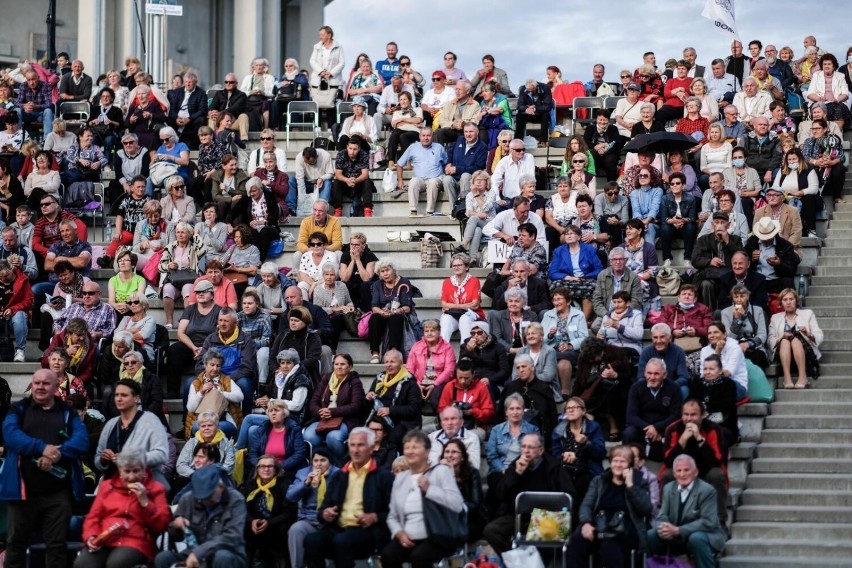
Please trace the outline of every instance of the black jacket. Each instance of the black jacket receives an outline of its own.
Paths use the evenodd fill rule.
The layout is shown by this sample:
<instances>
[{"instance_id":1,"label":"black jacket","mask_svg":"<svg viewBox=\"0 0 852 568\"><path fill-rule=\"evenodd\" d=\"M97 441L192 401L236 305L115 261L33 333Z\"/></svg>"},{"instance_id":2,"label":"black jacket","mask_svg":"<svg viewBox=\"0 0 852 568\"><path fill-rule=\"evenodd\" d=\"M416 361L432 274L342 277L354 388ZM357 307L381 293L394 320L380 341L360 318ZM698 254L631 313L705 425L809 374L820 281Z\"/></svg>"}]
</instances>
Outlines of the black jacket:
<instances>
[{"instance_id":1,"label":"black jacket","mask_svg":"<svg viewBox=\"0 0 852 568\"><path fill-rule=\"evenodd\" d=\"M717 243L715 234L711 233L697 238L692 255L691 261L694 268L700 271L708 267L712 259L716 257L717 249ZM730 268L732 255L738 251L743 250L742 242L739 236L734 235L730 235L728 242L723 248L723 260L726 267Z\"/></svg>"},{"instance_id":2,"label":"black jacket","mask_svg":"<svg viewBox=\"0 0 852 568\"><path fill-rule=\"evenodd\" d=\"M781 160L781 149L780 138L772 132L767 134L767 139L760 145L757 135L752 132L745 139L743 145L746 152L746 160L748 165L756 170L759 176L763 176L765 172L779 167Z\"/></svg>"},{"instance_id":3,"label":"black jacket","mask_svg":"<svg viewBox=\"0 0 852 568\"><path fill-rule=\"evenodd\" d=\"M288 330L276 337L271 347L268 365L270 381L278 368L277 354L283 350L293 348L298 352L302 365L316 384L319 379L319 363L321 355L322 343L319 332L309 328L305 328L296 332Z\"/></svg>"},{"instance_id":4,"label":"black jacket","mask_svg":"<svg viewBox=\"0 0 852 568\"><path fill-rule=\"evenodd\" d=\"M527 469L522 475L518 475L515 468L516 459L508 466L497 484L496 491L500 503L496 517L515 513L515 500L518 494L525 491L546 492L564 492L575 496L575 488L566 468L562 467L560 461L545 453L542 457L543 461L537 470Z\"/></svg>"},{"instance_id":5,"label":"black jacket","mask_svg":"<svg viewBox=\"0 0 852 568\"><path fill-rule=\"evenodd\" d=\"M215 110L220 112L224 111L228 111L233 114L235 119L246 112L248 99L246 94L238 89L231 90L229 98L229 92L225 89L216 92L213 98L208 110Z\"/></svg>"},{"instance_id":6,"label":"black jacket","mask_svg":"<svg viewBox=\"0 0 852 568\"><path fill-rule=\"evenodd\" d=\"M363 497L363 509L365 513L375 513L379 520L368 529L372 533L374 540L380 548L389 540L390 536L386 521L388 515L394 476L390 471L378 467L375 462L371 462L369 471L364 482ZM333 475L329 481L325 497L318 510L318 519L323 525L322 516L322 510L331 507L337 507L339 512L342 511L348 487L350 462Z\"/></svg>"},{"instance_id":7,"label":"black jacket","mask_svg":"<svg viewBox=\"0 0 852 568\"><path fill-rule=\"evenodd\" d=\"M197 86L191 94L187 103L187 110L191 121L194 122L198 120L205 119L208 111L207 94ZM185 95L186 90L182 87L175 89L169 90L167 96L170 106L168 117L169 124L175 126Z\"/></svg>"},{"instance_id":8,"label":"black jacket","mask_svg":"<svg viewBox=\"0 0 852 568\"><path fill-rule=\"evenodd\" d=\"M248 225L252 219L251 212L252 197L246 196L233 205L226 219L226 223L235 226L239 224L244 224ZM266 220L267 226L273 228L277 231L279 219L279 209L277 201L272 192L268 190L264 190L263 194L266 202L267 214Z\"/></svg>"},{"instance_id":9,"label":"black jacket","mask_svg":"<svg viewBox=\"0 0 852 568\"><path fill-rule=\"evenodd\" d=\"M492 338L483 347L477 347L472 350L467 349L467 338L463 338L459 353L459 360L466 357L472 359L474 378L487 378L490 384L502 386L510 376L511 370L508 360L508 354L505 348Z\"/></svg>"},{"instance_id":10,"label":"black jacket","mask_svg":"<svg viewBox=\"0 0 852 568\"><path fill-rule=\"evenodd\" d=\"M543 311L550 309L550 296L547 283L542 279L536 276L530 276L527 280L527 284L525 289L527 293L527 304L532 312L538 314ZM504 296L508 285L507 281L495 289L492 304L492 310L502 310L507 308ZM544 271L545 276L547 271Z\"/></svg>"},{"instance_id":11,"label":"black jacket","mask_svg":"<svg viewBox=\"0 0 852 568\"><path fill-rule=\"evenodd\" d=\"M402 433L393 437L401 439L404 434L413 429L419 429L422 425L422 413L423 401L420 389L414 377L410 375L399 383L385 392L379 399L384 406L390 409L389 416L394 424L394 431ZM374 407L374 402L365 398L361 408L365 418L371 413ZM372 383L367 392L376 392L379 377L385 374L381 373Z\"/></svg>"},{"instance_id":12,"label":"black jacket","mask_svg":"<svg viewBox=\"0 0 852 568\"><path fill-rule=\"evenodd\" d=\"M265 395L271 399L278 398L286 400L292 400L294 392L299 388L307 388L307 395L304 404L300 410L290 412L290 417L301 426L307 422L305 417L309 417L309 405L313 392L313 387L314 383L305 366L301 364L297 370L284 384L283 392L280 393L275 380L275 370L270 369L269 379L265 385L258 385L257 390L260 397ZM277 362L270 358L270 363L274 363L277 371Z\"/></svg>"},{"instance_id":13,"label":"black jacket","mask_svg":"<svg viewBox=\"0 0 852 568\"><path fill-rule=\"evenodd\" d=\"M328 314L321 308L310 302L303 301L302 306L308 309L313 321L311 328L319 333L322 344L326 345L330 344L333 328ZM283 333L289 330L289 310L278 318L278 332Z\"/></svg>"},{"instance_id":14,"label":"black jacket","mask_svg":"<svg viewBox=\"0 0 852 568\"><path fill-rule=\"evenodd\" d=\"M525 404L525 409L538 411L538 415L534 418L526 420L539 427L540 431L545 438L545 444L549 450L553 431L557 421L557 412L552 389L550 385L536 378L529 383L519 380L515 380L508 382L503 390L498 407L501 417L497 419L497 423L505 421L505 401L507 396L514 393L520 394L524 398Z\"/></svg>"},{"instance_id":15,"label":"black jacket","mask_svg":"<svg viewBox=\"0 0 852 568\"><path fill-rule=\"evenodd\" d=\"M525 85L519 87L519 92L517 104L518 114L524 114L525 109L529 106L535 106L535 115L549 113L554 107L551 89L546 84L538 82L534 93L529 93Z\"/></svg>"},{"instance_id":16,"label":"black jacket","mask_svg":"<svg viewBox=\"0 0 852 568\"><path fill-rule=\"evenodd\" d=\"M652 506L649 487L641 472L634 469L630 469L633 476L633 487L625 489L628 517L640 542L640 549L644 549L647 536L647 526L646 519L652 514ZM600 500L606 489L605 484L612 484L612 471L608 468L604 473L592 479L586 494L579 509L578 527L588 523L595 524L595 516L599 509Z\"/></svg>"},{"instance_id":17,"label":"black jacket","mask_svg":"<svg viewBox=\"0 0 852 568\"><path fill-rule=\"evenodd\" d=\"M790 242L778 235L775 235L775 254L780 258L780 263L774 267L776 275L780 278L791 278L795 275L800 259L796 253L795 248ZM759 250L760 241L757 236L753 235L746 241L745 249L750 259L755 250ZM752 262L750 270L756 272L758 267L759 262Z\"/></svg>"},{"instance_id":18,"label":"black jacket","mask_svg":"<svg viewBox=\"0 0 852 568\"><path fill-rule=\"evenodd\" d=\"M749 270L746 274L743 284L747 287L750 292L749 302L754 305L761 307L766 313L768 306L768 294L766 288L766 279L762 274ZM737 283L736 276L731 272L722 276L719 280L719 293L717 306L719 311L732 305L733 301L730 295L732 289Z\"/></svg>"}]
</instances>

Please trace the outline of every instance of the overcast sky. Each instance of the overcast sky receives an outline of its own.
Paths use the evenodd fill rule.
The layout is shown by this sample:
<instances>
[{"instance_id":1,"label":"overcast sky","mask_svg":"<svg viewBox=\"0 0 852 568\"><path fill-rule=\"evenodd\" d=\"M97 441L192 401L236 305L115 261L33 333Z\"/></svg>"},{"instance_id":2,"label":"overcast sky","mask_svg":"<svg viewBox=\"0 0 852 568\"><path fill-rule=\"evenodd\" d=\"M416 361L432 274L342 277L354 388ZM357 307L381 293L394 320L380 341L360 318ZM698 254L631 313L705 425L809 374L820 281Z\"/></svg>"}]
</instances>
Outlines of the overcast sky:
<instances>
[{"instance_id":1,"label":"overcast sky","mask_svg":"<svg viewBox=\"0 0 852 568\"><path fill-rule=\"evenodd\" d=\"M731 37L715 29L712 21L701 16L705 0L654 0L647 2L620 0L334 0L326 6L325 21L335 30L335 38L343 47L348 69L359 52L367 52L373 61L385 58L385 44L392 40L398 42L400 53L410 56L414 67L424 75L442 67L442 56L446 50L454 51L459 57L457 66L470 75L481 67L481 55L491 53L495 58L497 67L507 70L513 92L527 77L542 80L547 66L557 64L566 80L590 80L592 64L600 62L606 65L606 80L617 81L619 68L637 68L645 51L655 51L660 68L669 57L680 58L683 47L694 46L698 53L698 63L707 66L712 59L729 55ZM797 0L736 0L738 34L745 45L754 38L781 47L789 44L797 58L803 55L802 39L809 34L816 35L819 47L833 52L841 62L851 41L848 32L848 18L832 17L829 9L820 16ZM845 3L837 1L836 8Z\"/></svg>"}]
</instances>

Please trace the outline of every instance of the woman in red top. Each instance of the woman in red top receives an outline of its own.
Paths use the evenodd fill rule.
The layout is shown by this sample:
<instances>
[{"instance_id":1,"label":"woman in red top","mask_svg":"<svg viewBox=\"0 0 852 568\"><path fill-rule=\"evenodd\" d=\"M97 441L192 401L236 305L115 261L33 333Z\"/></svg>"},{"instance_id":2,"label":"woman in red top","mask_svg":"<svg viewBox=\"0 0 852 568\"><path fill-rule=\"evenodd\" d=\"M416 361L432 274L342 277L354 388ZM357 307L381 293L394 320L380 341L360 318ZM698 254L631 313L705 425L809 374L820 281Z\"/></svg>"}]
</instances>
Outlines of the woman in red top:
<instances>
[{"instance_id":1,"label":"woman in red top","mask_svg":"<svg viewBox=\"0 0 852 568\"><path fill-rule=\"evenodd\" d=\"M164 486L153 480L146 464L145 452L139 448L122 451L117 458L118 475L106 479L101 482L97 495L83 526L83 539L85 545L74 565L79 568L110 566L132 566L151 563L157 550L156 537L167 529L171 516Z\"/></svg>"},{"instance_id":2,"label":"woman in red top","mask_svg":"<svg viewBox=\"0 0 852 568\"><path fill-rule=\"evenodd\" d=\"M691 94L690 87L693 79L687 76L689 66L686 61L680 60L676 67L676 76L666 81L664 89L663 106L658 108L655 119L664 124L668 121L679 119L683 114L684 103Z\"/></svg>"},{"instance_id":3,"label":"woman in red top","mask_svg":"<svg viewBox=\"0 0 852 568\"><path fill-rule=\"evenodd\" d=\"M444 340L449 342L454 332L458 330L462 340L469 338L473 323L478 320L485 320L485 314L481 307L480 280L469 272L472 259L468 254L462 252L453 255L451 259L451 266L452 276L444 281L442 285L441 299L442 315L440 321L441 335Z\"/></svg>"}]
</instances>

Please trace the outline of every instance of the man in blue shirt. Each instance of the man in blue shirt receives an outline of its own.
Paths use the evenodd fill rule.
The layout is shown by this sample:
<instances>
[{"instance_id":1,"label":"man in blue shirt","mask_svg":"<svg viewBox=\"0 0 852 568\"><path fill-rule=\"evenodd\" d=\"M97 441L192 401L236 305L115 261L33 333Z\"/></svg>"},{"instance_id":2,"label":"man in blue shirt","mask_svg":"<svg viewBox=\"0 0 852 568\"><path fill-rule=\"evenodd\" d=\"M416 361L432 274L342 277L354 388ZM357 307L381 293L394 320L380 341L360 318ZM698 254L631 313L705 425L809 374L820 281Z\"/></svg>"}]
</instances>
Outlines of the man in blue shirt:
<instances>
[{"instance_id":1,"label":"man in blue shirt","mask_svg":"<svg viewBox=\"0 0 852 568\"><path fill-rule=\"evenodd\" d=\"M389 85L391 80L394 75L399 73L399 62L397 58L398 48L397 43L392 41L387 44L386 49L387 59L376 61L376 71L383 79L385 85Z\"/></svg>"},{"instance_id":2,"label":"man in blue shirt","mask_svg":"<svg viewBox=\"0 0 852 568\"><path fill-rule=\"evenodd\" d=\"M426 216L434 215L438 196L442 185L442 176L448 160L446 152L443 145L432 142L432 129L428 127L420 128L420 144L412 144L404 153L396 165L397 175L397 189L393 197L398 197L402 194L404 185L403 178L403 168L410 163L414 171L414 176L409 185L409 205L411 217L418 217L417 205L421 191L425 188L427 196Z\"/></svg>"},{"instance_id":3,"label":"man in blue shirt","mask_svg":"<svg viewBox=\"0 0 852 568\"><path fill-rule=\"evenodd\" d=\"M485 170L488 152L488 146L478 139L479 130L476 124L465 122L463 129L463 135L458 138L450 151L447 164L444 169L445 174L442 179L443 186L450 203L455 203L457 197L464 198L470 190L472 174L479 170Z\"/></svg>"}]
</instances>

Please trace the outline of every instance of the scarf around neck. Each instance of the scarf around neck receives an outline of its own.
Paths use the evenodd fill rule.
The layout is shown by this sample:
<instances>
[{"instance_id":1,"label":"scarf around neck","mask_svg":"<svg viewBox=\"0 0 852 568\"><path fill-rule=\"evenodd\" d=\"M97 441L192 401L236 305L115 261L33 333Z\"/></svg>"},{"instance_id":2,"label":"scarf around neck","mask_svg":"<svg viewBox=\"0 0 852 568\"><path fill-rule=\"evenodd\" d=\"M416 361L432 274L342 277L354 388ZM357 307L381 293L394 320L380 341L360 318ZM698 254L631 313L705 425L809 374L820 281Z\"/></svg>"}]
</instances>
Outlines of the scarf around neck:
<instances>
[{"instance_id":1,"label":"scarf around neck","mask_svg":"<svg viewBox=\"0 0 852 568\"><path fill-rule=\"evenodd\" d=\"M395 386L405 378L407 377L409 373L405 366L403 365L394 377L388 378L386 374L376 385L376 392L379 397L384 396L391 388Z\"/></svg>"}]
</instances>

